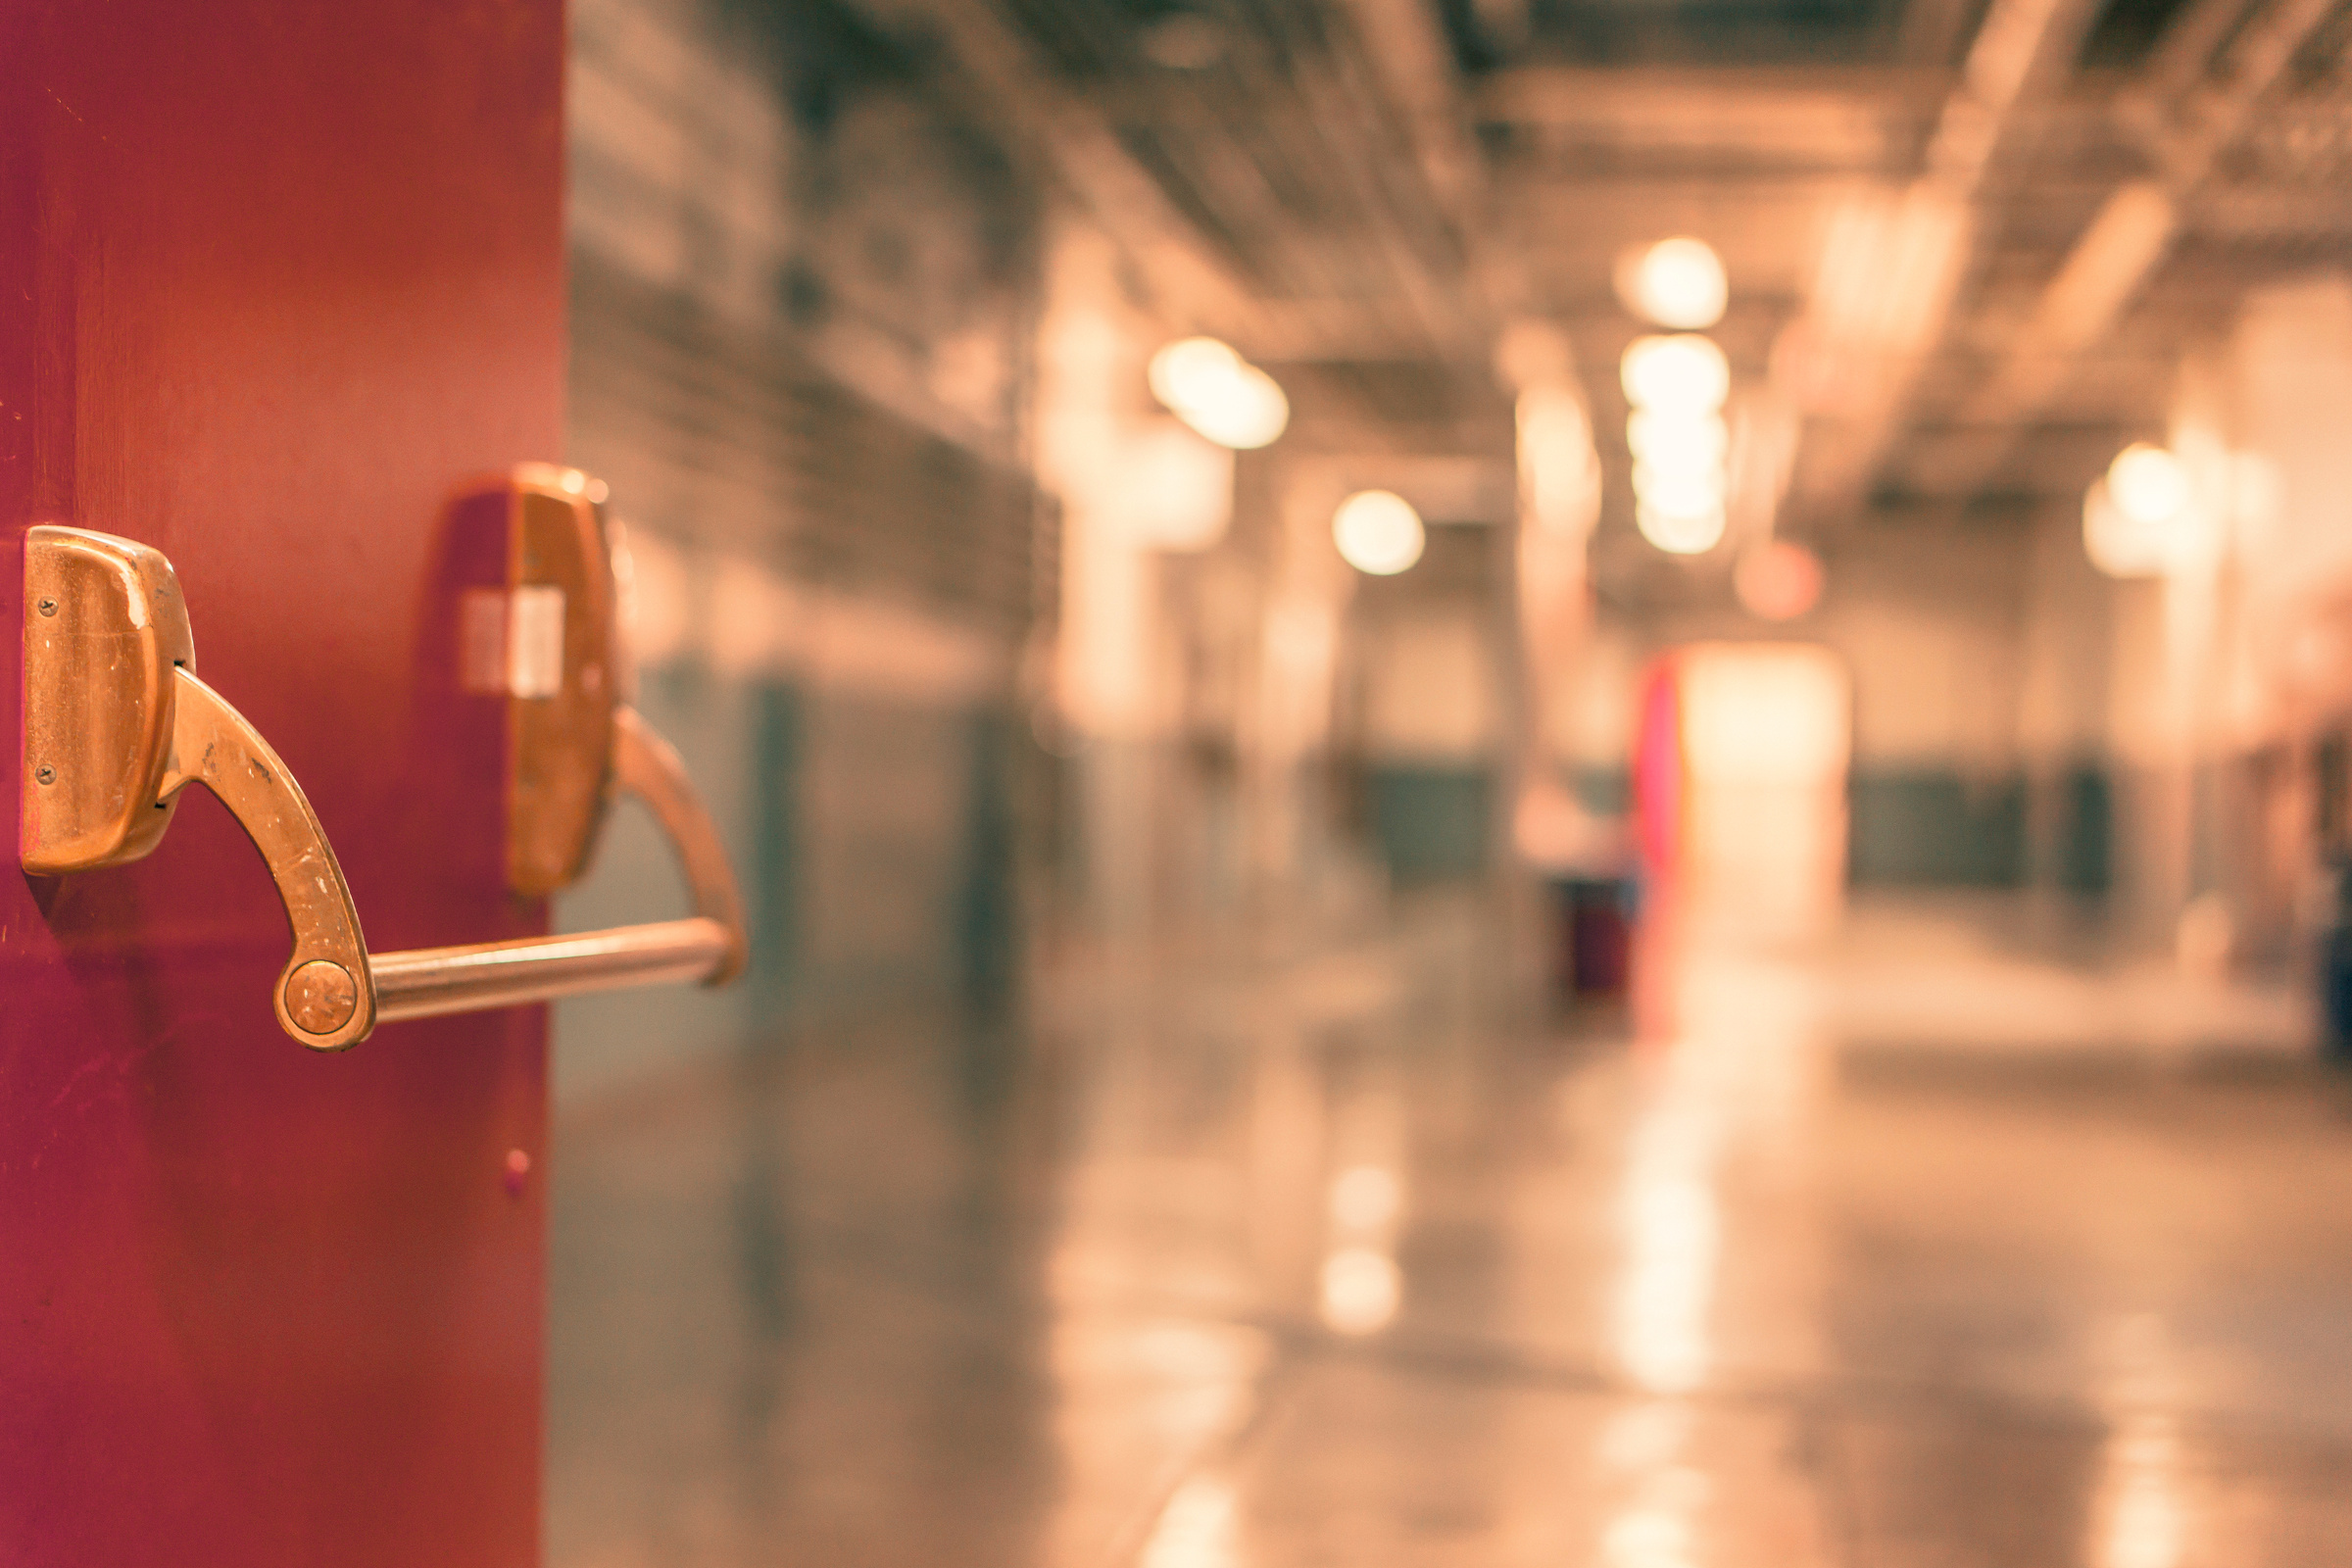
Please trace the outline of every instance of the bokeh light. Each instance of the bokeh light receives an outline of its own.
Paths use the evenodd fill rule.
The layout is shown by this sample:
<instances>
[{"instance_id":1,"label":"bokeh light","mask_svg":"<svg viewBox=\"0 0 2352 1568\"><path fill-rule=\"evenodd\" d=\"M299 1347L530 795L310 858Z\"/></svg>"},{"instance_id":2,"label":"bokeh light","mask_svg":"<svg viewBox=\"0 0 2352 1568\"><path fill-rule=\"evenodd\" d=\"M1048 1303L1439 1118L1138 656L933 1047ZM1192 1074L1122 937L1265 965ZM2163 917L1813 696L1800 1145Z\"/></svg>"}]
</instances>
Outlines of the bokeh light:
<instances>
[{"instance_id":1,"label":"bokeh light","mask_svg":"<svg viewBox=\"0 0 2352 1568\"><path fill-rule=\"evenodd\" d=\"M1638 502L1655 511L1675 516L1693 517L1724 510L1724 480L1719 467L1690 465L1658 466L1643 463L1636 466L1632 479Z\"/></svg>"},{"instance_id":2,"label":"bokeh light","mask_svg":"<svg viewBox=\"0 0 2352 1568\"><path fill-rule=\"evenodd\" d=\"M1172 411L1212 391L1221 380L1232 375L1243 363L1234 349L1211 337L1194 337L1169 342L1152 355L1146 374L1152 395Z\"/></svg>"},{"instance_id":3,"label":"bokeh light","mask_svg":"<svg viewBox=\"0 0 2352 1568\"><path fill-rule=\"evenodd\" d=\"M1319 1314L1326 1325L1339 1334L1368 1335L1386 1326L1395 1317L1401 1297L1401 1280L1396 1261L1384 1252L1371 1247L1348 1247L1335 1251L1323 1261L1319 1281Z\"/></svg>"},{"instance_id":4,"label":"bokeh light","mask_svg":"<svg viewBox=\"0 0 2352 1568\"><path fill-rule=\"evenodd\" d=\"M1420 515L1405 499L1390 491L1373 490L1355 493L1341 504L1334 515L1334 538L1342 558L1357 570L1374 575L1393 575L1408 569L1420 559L1425 543L1425 529Z\"/></svg>"},{"instance_id":5,"label":"bokeh light","mask_svg":"<svg viewBox=\"0 0 2352 1568\"><path fill-rule=\"evenodd\" d=\"M2179 453L2147 443L2134 443L2117 454L2105 475L2086 490L2083 512L2084 553L2101 572L2121 578L2188 573L2219 560L2232 514L2242 509L2235 479L2241 466L2225 452L2207 469L2207 483L2201 488Z\"/></svg>"},{"instance_id":6,"label":"bokeh light","mask_svg":"<svg viewBox=\"0 0 2352 1568\"><path fill-rule=\"evenodd\" d=\"M1643 537L1662 551L1677 555L1700 555L1712 550L1723 538L1727 524L1725 513L1719 508L1694 514L1677 514L1646 505L1637 505L1637 526Z\"/></svg>"},{"instance_id":7,"label":"bokeh light","mask_svg":"<svg viewBox=\"0 0 2352 1568\"><path fill-rule=\"evenodd\" d=\"M2114 460L2107 473L2107 491L2124 515L2132 522L2151 525L2169 522L2186 510L2190 499L2190 487L2184 466L2171 451L2145 443L2135 443L2123 450Z\"/></svg>"},{"instance_id":8,"label":"bokeh light","mask_svg":"<svg viewBox=\"0 0 2352 1568\"><path fill-rule=\"evenodd\" d=\"M2108 480L2102 477L2086 490L2083 508L2084 551L2096 569L2117 579L2161 575L2167 565L2166 531L2161 523L2152 524L2135 519L2117 503Z\"/></svg>"},{"instance_id":9,"label":"bokeh light","mask_svg":"<svg viewBox=\"0 0 2352 1568\"><path fill-rule=\"evenodd\" d=\"M1727 426L1719 414L1710 412L1694 416L1637 410L1629 419L1628 444L1636 460L1661 466L1720 465L1725 459L1729 443Z\"/></svg>"},{"instance_id":10,"label":"bokeh light","mask_svg":"<svg viewBox=\"0 0 2352 1568\"><path fill-rule=\"evenodd\" d=\"M1287 427L1290 412L1287 396L1272 376L1246 362L1234 349L1215 338L1193 337L1166 344L1152 357L1147 379L1154 396L1202 437L1234 450L1253 450L1271 444Z\"/></svg>"},{"instance_id":11,"label":"bokeh light","mask_svg":"<svg viewBox=\"0 0 2352 1568\"><path fill-rule=\"evenodd\" d=\"M1634 411L1628 424L1628 442L1637 459L1634 474L1638 528L1646 540L1672 555L1697 555L1713 549L1725 535L1727 427L1719 412L1729 395L1730 369L1721 348L1704 335L1685 334L1640 338L1627 349L1621 365L1621 382Z\"/></svg>"},{"instance_id":12,"label":"bokeh light","mask_svg":"<svg viewBox=\"0 0 2352 1568\"><path fill-rule=\"evenodd\" d=\"M1743 555L1735 569L1734 587L1741 605L1760 618L1777 621L1791 619L1806 613L1819 602L1826 578L1821 561L1810 549L1790 541L1777 539Z\"/></svg>"},{"instance_id":13,"label":"bokeh light","mask_svg":"<svg viewBox=\"0 0 2352 1568\"><path fill-rule=\"evenodd\" d=\"M1728 305L1728 280L1721 261L1713 248L1697 238L1683 236L1660 241L1640 252L1621 275L1621 291L1629 308L1654 324L1688 330L1708 327L1720 320Z\"/></svg>"},{"instance_id":14,"label":"bokeh light","mask_svg":"<svg viewBox=\"0 0 2352 1568\"><path fill-rule=\"evenodd\" d=\"M1721 409L1729 393L1730 368L1720 347L1703 335L1686 333L1641 337L1626 349L1621 365L1621 383L1629 400L1640 410L1695 416Z\"/></svg>"}]
</instances>

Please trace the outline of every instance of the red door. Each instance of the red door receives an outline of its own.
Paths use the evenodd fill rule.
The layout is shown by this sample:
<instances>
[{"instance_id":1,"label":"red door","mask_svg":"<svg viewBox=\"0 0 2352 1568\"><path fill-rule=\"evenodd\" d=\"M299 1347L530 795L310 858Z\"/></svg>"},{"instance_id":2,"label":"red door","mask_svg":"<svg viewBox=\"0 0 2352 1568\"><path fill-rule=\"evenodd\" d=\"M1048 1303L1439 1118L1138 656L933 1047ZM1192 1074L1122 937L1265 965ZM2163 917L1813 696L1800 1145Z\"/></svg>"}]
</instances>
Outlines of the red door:
<instances>
[{"instance_id":1,"label":"red door","mask_svg":"<svg viewBox=\"0 0 2352 1568\"><path fill-rule=\"evenodd\" d=\"M18 821L23 533L31 523L68 522L158 545L178 568L204 677L258 725L310 794L377 950L487 940L540 931L544 911L502 891L502 760L495 726L455 724L424 679L445 501L465 480L562 452L562 15L554 1L13 0L0 5L0 824ZM288 929L262 860L213 798L190 790L162 847L141 863L51 881L0 873L0 1563L523 1565L536 1559L541 1348L544 1011L537 1006L387 1025L349 1054L313 1055L280 1032L270 1003Z\"/></svg>"}]
</instances>

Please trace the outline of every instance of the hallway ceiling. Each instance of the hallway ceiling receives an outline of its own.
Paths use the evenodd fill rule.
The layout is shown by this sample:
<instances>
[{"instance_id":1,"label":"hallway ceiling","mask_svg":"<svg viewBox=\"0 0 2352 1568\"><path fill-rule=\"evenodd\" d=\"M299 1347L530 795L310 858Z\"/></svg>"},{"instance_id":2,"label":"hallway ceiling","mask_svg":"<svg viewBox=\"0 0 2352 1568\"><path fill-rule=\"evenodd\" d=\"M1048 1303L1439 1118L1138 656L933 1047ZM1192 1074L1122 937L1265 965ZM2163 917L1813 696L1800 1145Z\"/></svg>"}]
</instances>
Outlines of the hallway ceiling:
<instances>
[{"instance_id":1,"label":"hallway ceiling","mask_svg":"<svg viewBox=\"0 0 2352 1568\"><path fill-rule=\"evenodd\" d=\"M1065 185L1126 238L1163 300L1265 361L1426 366L1435 386L1460 389L1466 414L1497 406L1479 382L1501 322L1532 316L1563 326L1575 348L1612 481L1603 529L1627 525L1616 355L1642 328L1615 302L1611 269L1625 248L1683 231L1704 236L1727 258L1735 304L1719 331L1741 383L1800 411L1802 434L1784 525L1818 534L1863 523L1999 520L2071 504L2122 442L2158 431L2180 352L2222 330L2244 290L2342 261L2352 240L2352 10L2341 0L895 0L915 6L993 105L1008 110Z\"/></svg>"}]
</instances>

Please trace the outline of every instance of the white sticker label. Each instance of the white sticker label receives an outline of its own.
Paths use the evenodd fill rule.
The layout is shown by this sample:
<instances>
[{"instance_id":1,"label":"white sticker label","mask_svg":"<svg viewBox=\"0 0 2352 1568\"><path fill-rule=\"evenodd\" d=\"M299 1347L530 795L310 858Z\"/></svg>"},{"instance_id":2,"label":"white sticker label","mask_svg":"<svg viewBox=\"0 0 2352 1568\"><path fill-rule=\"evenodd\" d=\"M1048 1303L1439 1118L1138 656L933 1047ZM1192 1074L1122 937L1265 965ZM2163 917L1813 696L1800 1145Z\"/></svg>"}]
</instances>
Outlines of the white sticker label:
<instances>
[{"instance_id":1,"label":"white sticker label","mask_svg":"<svg viewBox=\"0 0 2352 1568\"><path fill-rule=\"evenodd\" d=\"M508 620L507 659L507 690L516 698L546 698L560 694L564 684L564 594L560 587L533 585L514 589Z\"/></svg>"}]
</instances>

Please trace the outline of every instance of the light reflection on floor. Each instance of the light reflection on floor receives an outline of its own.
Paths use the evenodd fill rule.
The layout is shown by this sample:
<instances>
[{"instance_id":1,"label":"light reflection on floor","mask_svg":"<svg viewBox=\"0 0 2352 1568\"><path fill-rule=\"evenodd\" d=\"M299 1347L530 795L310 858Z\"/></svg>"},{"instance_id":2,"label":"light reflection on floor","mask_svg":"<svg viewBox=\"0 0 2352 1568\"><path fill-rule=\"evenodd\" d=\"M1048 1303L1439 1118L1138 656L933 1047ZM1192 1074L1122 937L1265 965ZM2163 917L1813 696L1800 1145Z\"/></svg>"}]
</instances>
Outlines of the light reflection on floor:
<instances>
[{"instance_id":1,"label":"light reflection on floor","mask_svg":"<svg viewBox=\"0 0 2352 1568\"><path fill-rule=\"evenodd\" d=\"M1649 1041L1604 1023L1528 1028L1492 1015L1492 935L1474 906L1434 904L1378 935L1299 953L1063 977L1033 1032L908 1018L851 1037L766 1043L728 1073L581 1108L558 1143L548 1560L559 1568L667 1564L1250 1565L1597 1564L1611 1568L1976 1564L2150 1568L2352 1562L2352 1357L2341 1327L2352 1318L2352 1128L2333 1090L2288 1056L2232 1047L2202 1067L2172 1039L2152 1060L2019 1036L1992 949L1902 950L1948 994L1982 998L1985 1039L1951 1019L1926 1050L1856 1015L1855 968L1710 946L1658 976ZM1850 951L1880 952L1867 920Z\"/></svg>"}]
</instances>

